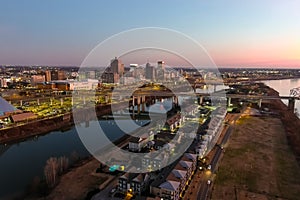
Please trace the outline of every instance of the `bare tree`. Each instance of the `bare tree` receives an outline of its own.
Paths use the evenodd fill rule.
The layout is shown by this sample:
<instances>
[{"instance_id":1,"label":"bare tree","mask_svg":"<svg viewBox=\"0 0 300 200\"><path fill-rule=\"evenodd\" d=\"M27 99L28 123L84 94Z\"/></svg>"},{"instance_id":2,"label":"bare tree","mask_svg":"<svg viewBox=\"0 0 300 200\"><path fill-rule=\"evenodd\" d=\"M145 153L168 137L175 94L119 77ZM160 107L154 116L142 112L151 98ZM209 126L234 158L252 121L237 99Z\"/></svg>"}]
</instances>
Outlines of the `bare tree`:
<instances>
[{"instance_id":1,"label":"bare tree","mask_svg":"<svg viewBox=\"0 0 300 200\"><path fill-rule=\"evenodd\" d=\"M64 157L61 157L57 160L59 160L59 174L61 174L68 169L69 165L69 159L67 157L63 156Z\"/></svg>"},{"instance_id":2,"label":"bare tree","mask_svg":"<svg viewBox=\"0 0 300 200\"><path fill-rule=\"evenodd\" d=\"M56 185L58 176L58 172L59 164L57 158L53 157L52 157L47 160L46 165L44 169L44 173L48 187L52 188L53 187Z\"/></svg>"}]
</instances>

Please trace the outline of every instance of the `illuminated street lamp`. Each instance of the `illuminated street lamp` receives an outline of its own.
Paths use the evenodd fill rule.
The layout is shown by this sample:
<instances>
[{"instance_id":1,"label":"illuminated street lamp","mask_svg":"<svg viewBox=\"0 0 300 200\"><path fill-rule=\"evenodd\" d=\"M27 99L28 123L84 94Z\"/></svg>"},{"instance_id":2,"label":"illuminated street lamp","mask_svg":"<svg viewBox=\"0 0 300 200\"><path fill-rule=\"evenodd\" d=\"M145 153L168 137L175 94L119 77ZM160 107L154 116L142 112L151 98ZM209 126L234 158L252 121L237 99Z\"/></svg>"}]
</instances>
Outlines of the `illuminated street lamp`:
<instances>
[{"instance_id":1,"label":"illuminated street lamp","mask_svg":"<svg viewBox=\"0 0 300 200\"><path fill-rule=\"evenodd\" d=\"M125 200L129 200L132 199L133 195L133 192L131 188L127 191L126 195Z\"/></svg>"}]
</instances>

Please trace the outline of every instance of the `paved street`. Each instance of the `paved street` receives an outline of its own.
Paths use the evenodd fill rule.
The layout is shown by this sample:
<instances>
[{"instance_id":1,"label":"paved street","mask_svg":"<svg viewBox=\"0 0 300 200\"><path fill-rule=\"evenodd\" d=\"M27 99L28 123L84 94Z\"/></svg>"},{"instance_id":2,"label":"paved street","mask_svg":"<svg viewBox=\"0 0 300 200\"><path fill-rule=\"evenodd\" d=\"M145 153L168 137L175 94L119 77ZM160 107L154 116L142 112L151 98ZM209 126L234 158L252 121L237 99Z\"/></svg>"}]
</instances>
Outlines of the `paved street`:
<instances>
[{"instance_id":1,"label":"paved street","mask_svg":"<svg viewBox=\"0 0 300 200\"><path fill-rule=\"evenodd\" d=\"M223 152L223 149L221 149L227 142L234 128L233 127L235 123L235 122L240 116L240 114L228 114L225 120L227 120L229 125L230 126L225 126L217 143L220 145L216 145L208 155L208 159L210 160L211 170L201 171L198 168L191 183L189 187L184 196L184 200L195 200L193 199L202 200L206 200L209 194L212 184L207 184L208 180L212 180L213 177L212 177L215 172L216 171L218 162Z\"/></svg>"}]
</instances>

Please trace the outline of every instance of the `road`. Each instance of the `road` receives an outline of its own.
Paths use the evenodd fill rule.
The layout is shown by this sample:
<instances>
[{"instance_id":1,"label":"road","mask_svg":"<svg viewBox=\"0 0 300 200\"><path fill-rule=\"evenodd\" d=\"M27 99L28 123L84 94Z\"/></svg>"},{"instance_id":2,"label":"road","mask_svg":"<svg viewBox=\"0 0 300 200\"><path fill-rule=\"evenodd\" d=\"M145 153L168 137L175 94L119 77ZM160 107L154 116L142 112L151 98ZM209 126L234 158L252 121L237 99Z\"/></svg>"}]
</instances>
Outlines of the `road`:
<instances>
[{"instance_id":1,"label":"road","mask_svg":"<svg viewBox=\"0 0 300 200\"><path fill-rule=\"evenodd\" d=\"M223 148L224 146L227 142L230 136L230 135L234 129L235 123L238 118L246 112L249 110L247 109L243 109L240 114L231 115L229 118L229 126L226 131L221 141L217 147L216 151L214 155L210 164L211 166L211 171L210 176L203 176L203 181L200 182L200 188L198 194L197 200L206 200L208 196L211 185L209 185L207 184L207 180L211 178L211 174L214 174L217 168L216 168L221 155L224 151Z\"/></svg>"},{"instance_id":2,"label":"road","mask_svg":"<svg viewBox=\"0 0 300 200\"><path fill-rule=\"evenodd\" d=\"M203 180L200 183L200 190L198 194L198 200L206 200L208 195L208 191L209 191L211 185L208 185L207 182L210 178L211 180L211 174L215 174L214 173L216 169L217 164L223 151L221 148L222 147L217 147L216 151L214 155L210 164L211 166L211 171L209 174L209 176L203 176ZM222 146L227 142L227 141L232 131L232 127L230 126L227 130L224 136L221 144L219 145Z\"/></svg>"},{"instance_id":3,"label":"road","mask_svg":"<svg viewBox=\"0 0 300 200\"><path fill-rule=\"evenodd\" d=\"M91 198L91 200L117 200L118 198L118 200L121 198L111 197L110 196L110 191L117 185L118 181L118 177L115 177L117 178L113 178L115 179L110 183L102 190Z\"/></svg>"}]
</instances>

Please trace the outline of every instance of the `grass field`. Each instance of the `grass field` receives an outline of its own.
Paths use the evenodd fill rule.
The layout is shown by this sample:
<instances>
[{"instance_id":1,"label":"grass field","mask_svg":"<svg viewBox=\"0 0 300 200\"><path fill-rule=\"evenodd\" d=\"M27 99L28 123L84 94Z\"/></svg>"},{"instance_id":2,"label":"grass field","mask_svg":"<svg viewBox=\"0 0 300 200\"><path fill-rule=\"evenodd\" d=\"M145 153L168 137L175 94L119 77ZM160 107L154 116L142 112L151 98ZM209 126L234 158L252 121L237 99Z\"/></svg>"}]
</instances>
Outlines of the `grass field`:
<instances>
[{"instance_id":1,"label":"grass field","mask_svg":"<svg viewBox=\"0 0 300 200\"><path fill-rule=\"evenodd\" d=\"M287 143L286 136L281 121L276 118L270 118L248 117L243 118L238 121L234 131L230 138L229 143L218 170L212 194L212 199L227 199L229 200L238 199L300 199L300 169L292 152Z\"/></svg>"}]
</instances>

